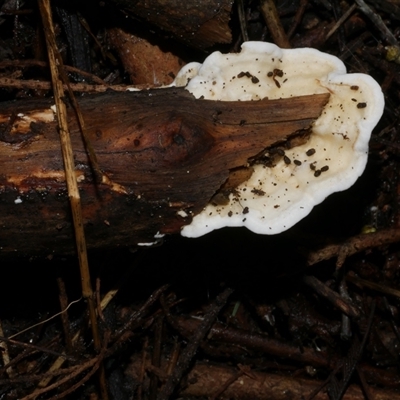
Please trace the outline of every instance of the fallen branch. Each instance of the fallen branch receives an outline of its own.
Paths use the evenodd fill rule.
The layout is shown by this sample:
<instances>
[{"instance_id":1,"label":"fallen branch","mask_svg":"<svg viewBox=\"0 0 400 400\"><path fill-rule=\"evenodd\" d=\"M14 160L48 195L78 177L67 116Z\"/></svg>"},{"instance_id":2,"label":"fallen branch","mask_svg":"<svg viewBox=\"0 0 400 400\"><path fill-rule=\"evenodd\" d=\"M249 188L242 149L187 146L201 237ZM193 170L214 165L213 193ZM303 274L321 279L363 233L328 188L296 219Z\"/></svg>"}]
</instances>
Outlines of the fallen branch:
<instances>
[{"instance_id":1,"label":"fallen branch","mask_svg":"<svg viewBox=\"0 0 400 400\"><path fill-rule=\"evenodd\" d=\"M343 265L347 257L365 250L378 247L383 245L387 245L398 242L400 241L400 230L396 228L378 231L374 233L362 234L349 238L346 242L339 244L335 244L329 245L319 250L312 252L308 255L308 265L313 265L324 260L327 260L334 257L337 257L336 267L339 268Z\"/></svg>"},{"instance_id":2,"label":"fallen branch","mask_svg":"<svg viewBox=\"0 0 400 400\"><path fill-rule=\"evenodd\" d=\"M192 216L202 210L227 179L231 170L247 166L248 159L255 156L274 143L283 141L297 132L304 132L320 114L330 95L315 95L279 100L263 100L255 102L219 102L196 99L184 89L171 89L121 93L107 93L84 97L79 100L88 138L97 157L99 166L104 177L103 182L96 184L87 154L73 110L68 108L68 123L70 130L88 248L131 246L139 243L154 244L162 234L179 232L182 226L190 223ZM73 251L73 239L64 170L51 100L0 103L0 162L3 171L0 177L1 225L0 239L3 253L18 252L31 254Z\"/></svg>"}]
</instances>

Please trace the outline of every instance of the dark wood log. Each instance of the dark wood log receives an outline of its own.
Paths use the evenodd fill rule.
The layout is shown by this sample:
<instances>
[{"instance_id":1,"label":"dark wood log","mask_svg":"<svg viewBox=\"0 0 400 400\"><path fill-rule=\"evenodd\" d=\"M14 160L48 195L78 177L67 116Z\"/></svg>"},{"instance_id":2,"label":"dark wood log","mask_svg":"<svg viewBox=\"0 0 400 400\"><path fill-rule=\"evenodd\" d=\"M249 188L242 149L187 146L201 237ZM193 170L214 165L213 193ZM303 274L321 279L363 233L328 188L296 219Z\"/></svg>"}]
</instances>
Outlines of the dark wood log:
<instances>
[{"instance_id":1,"label":"dark wood log","mask_svg":"<svg viewBox=\"0 0 400 400\"><path fill-rule=\"evenodd\" d=\"M101 170L111 181L96 184L73 110L69 110L69 120L83 210L88 248L130 246L142 242L154 242L156 233L175 233L202 209L228 178L230 170L245 166L249 160L267 147L309 127L328 101L329 94L305 96L288 99L251 102L228 102L197 100L184 89L171 88L151 91L119 93L113 92L82 97L79 101L86 124L88 136L97 156ZM56 121L52 121L51 100L34 100L28 101L0 103L0 245L2 254L14 251L30 254L73 251L74 246L69 207ZM176 213L182 210L189 216L185 219Z\"/></svg>"},{"instance_id":2,"label":"dark wood log","mask_svg":"<svg viewBox=\"0 0 400 400\"><path fill-rule=\"evenodd\" d=\"M150 24L159 29L163 30L170 36L194 48L204 49L219 43L230 43L232 39L229 25L233 2L228 0L147 0L113 0L113 2L124 8L133 15Z\"/></svg>"}]
</instances>

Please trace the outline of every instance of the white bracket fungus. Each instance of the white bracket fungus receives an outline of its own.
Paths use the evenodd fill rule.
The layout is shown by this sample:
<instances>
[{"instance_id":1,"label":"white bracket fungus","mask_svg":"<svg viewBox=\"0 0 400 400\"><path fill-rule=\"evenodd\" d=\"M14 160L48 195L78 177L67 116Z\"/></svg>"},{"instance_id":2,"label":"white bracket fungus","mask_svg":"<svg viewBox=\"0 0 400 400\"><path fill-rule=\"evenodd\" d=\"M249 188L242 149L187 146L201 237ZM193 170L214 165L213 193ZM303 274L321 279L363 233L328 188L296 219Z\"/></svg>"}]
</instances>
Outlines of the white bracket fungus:
<instances>
[{"instance_id":1,"label":"white bracket fungus","mask_svg":"<svg viewBox=\"0 0 400 400\"><path fill-rule=\"evenodd\" d=\"M175 86L185 86L197 98L231 101L246 101L266 98L275 99L330 92L330 98L321 115L312 126L312 132L307 142L293 148L281 150L281 158L271 165L257 163L252 166L254 171L249 179L238 186L229 196L229 203L222 205L208 204L181 232L183 236L196 237L226 226L245 226L252 231L263 234L277 234L291 227L304 217L330 194L349 188L363 172L367 161L370 134L383 113L384 101L380 86L370 76L363 74L347 74L345 66L338 58L310 48L294 49L281 49L273 44L261 42L247 42L242 45L242 52L235 54L223 54L216 52L210 55L203 64L193 63L186 65L175 79Z\"/></svg>"}]
</instances>

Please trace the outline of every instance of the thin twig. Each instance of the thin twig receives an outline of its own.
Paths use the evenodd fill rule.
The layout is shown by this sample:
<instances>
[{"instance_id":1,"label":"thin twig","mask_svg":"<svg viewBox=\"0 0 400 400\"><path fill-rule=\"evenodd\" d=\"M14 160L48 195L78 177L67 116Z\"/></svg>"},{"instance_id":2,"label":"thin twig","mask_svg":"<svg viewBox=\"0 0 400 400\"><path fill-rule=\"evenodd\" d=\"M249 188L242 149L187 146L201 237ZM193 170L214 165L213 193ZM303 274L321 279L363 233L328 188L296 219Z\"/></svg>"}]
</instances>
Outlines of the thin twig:
<instances>
[{"instance_id":1,"label":"thin twig","mask_svg":"<svg viewBox=\"0 0 400 400\"><path fill-rule=\"evenodd\" d=\"M291 47L290 43L281 23L275 4L273 0L261 0L261 12L265 20L271 35L275 44L282 48L289 48Z\"/></svg>"},{"instance_id":2,"label":"thin twig","mask_svg":"<svg viewBox=\"0 0 400 400\"><path fill-rule=\"evenodd\" d=\"M121 85L98 85L82 83L70 83L71 89L75 92L83 92L102 93L108 90L118 91L139 90L148 88L148 85L139 85L135 86ZM0 77L0 87L5 88L25 89L40 90L50 90L52 86L51 82L46 81L32 80L24 80L16 79L5 77ZM67 85L63 85L63 89L66 90L68 89Z\"/></svg>"},{"instance_id":3,"label":"thin twig","mask_svg":"<svg viewBox=\"0 0 400 400\"><path fill-rule=\"evenodd\" d=\"M239 19L240 27L243 41L248 41L249 39L248 33L247 30L247 24L245 12L244 7L243 0L238 0L237 2L237 6Z\"/></svg>"},{"instance_id":4,"label":"thin twig","mask_svg":"<svg viewBox=\"0 0 400 400\"><path fill-rule=\"evenodd\" d=\"M347 315L351 317L356 317L356 318L360 315L359 310L348 301L342 297L337 293L325 285L323 283L313 276L304 276L303 280L306 284L314 289L318 293L328 300L332 304L337 308Z\"/></svg>"},{"instance_id":5,"label":"thin twig","mask_svg":"<svg viewBox=\"0 0 400 400\"><path fill-rule=\"evenodd\" d=\"M49 321L66 312L72 305L81 301L82 297L69 303L69 305L61 311L44 320L32 325L28 326L28 327L9 336L8 339L11 339L21 334L38 326L48 322Z\"/></svg>"},{"instance_id":6,"label":"thin twig","mask_svg":"<svg viewBox=\"0 0 400 400\"><path fill-rule=\"evenodd\" d=\"M64 280L60 276L56 279L59 292L59 298L61 310L66 310L61 313L61 318L64 335L67 351L68 353L72 352L73 347L72 344L72 337L70 329L70 325L67 311L68 305L68 297Z\"/></svg>"},{"instance_id":7,"label":"thin twig","mask_svg":"<svg viewBox=\"0 0 400 400\"><path fill-rule=\"evenodd\" d=\"M7 366L10 362L9 350L8 347L7 340L4 340L4 334L3 329L2 322L0 319L0 350L2 354L3 365ZM6 372L11 379L14 375L14 372L12 367L10 366L6 368Z\"/></svg>"},{"instance_id":8,"label":"thin twig","mask_svg":"<svg viewBox=\"0 0 400 400\"><path fill-rule=\"evenodd\" d=\"M55 396L50 398L49 400L57 400L63 398L71 393L72 393L90 379L90 378L101 366L103 362L103 360L105 353L106 345L105 343L104 347L98 357L96 362L93 366L91 370L80 380L73 385L69 387L63 392L60 393ZM109 337L108 336L105 340L106 344L107 343Z\"/></svg>"},{"instance_id":9,"label":"thin twig","mask_svg":"<svg viewBox=\"0 0 400 400\"><path fill-rule=\"evenodd\" d=\"M138 311L131 315L128 321L114 334L113 341L115 341L127 331L132 329L132 325L136 322L141 321L144 316L148 311L151 306L158 300L160 296L170 285L163 285L152 293L152 294L142 306Z\"/></svg>"},{"instance_id":10,"label":"thin twig","mask_svg":"<svg viewBox=\"0 0 400 400\"><path fill-rule=\"evenodd\" d=\"M308 4L308 0L301 0L298 8L295 15L293 24L292 25L287 34L287 37L290 39L293 35L301 21Z\"/></svg>"},{"instance_id":11,"label":"thin twig","mask_svg":"<svg viewBox=\"0 0 400 400\"><path fill-rule=\"evenodd\" d=\"M344 30L342 25L339 25L338 29L337 40L339 46L340 52L341 50L342 52L345 47L345 39ZM338 0L331 0L333 14L336 21L340 20L341 14L341 8L338 2Z\"/></svg>"},{"instance_id":12,"label":"thin twig","mask_svg":"<svg viewBox=\"0 0 400 400\"><path fill-rule=\"evenodd\" d=\"M31 60L4 60L0 61L0 68L7 68L12 67L16 68L39 67L48 68L49 66L47 62L33 59ZM100 85L107 85L107 83L102 79L93 74L89 73L78 68L72 66L64 65L65 70L71 72L76 73L85 77Z\"/></svg>"},{"instance_id":13,"label":"thin twig","mask_svg":"<svg viewBox=\"0 0 400 400\"><path fill-rule=\"evenodd\" d=\"M146 337L143 344L142 349L141 360L138 377L138 387L136 400L142 400L143 389L145 373L146 369L147 347L148 349L148 337Z\"/></svg>"},{"instance_id":14,"label":"thin twig","mask_svg":"<svg viewBox=\"0 0 400 400\"><path fill-rule=\"evenodd\" d=\"M354 3L337 21L335 24L327 34L325 39L328 40L336 31L349 17L354 11L357 7L358 6Z\"/></svg>"},{"instance_id":15,"label":"thin twig","mask_svg":"<svg viewBox=\"0 0 400 400\"><path fill-rule=\"evenodd\" d=\"M226 288L222 293L218 295L214 302L210 306L208 311L205 315L200 327L192 336L186 348L182 351L177 363L176 367L161 390L156 400L168 400L174 391L176 386L180 381L183 375L186 371L199 346L200 342L205 336L211 328L218 314L233 291L231 288Z\"/></svg>"},{"instance_id":16,"label":"thin twig","mask_svg":"<svg viewBox=\"0 0 400 400\"><path fill-rule=\"evenodd\" d=\"M158 369L160 368L161 364L162 337L164 319L162 315L159 315L155 320L153 325L154 327L154 337L152 359L152 366ZM156 399L159 382L159 378L158 378L157 374L152 373L150 377L149 400L154 400Z\"/></svg>"},{"instance_id":17,"label":"thin twig","mask_svg":"<svg viewBox=\"0 0 400 400\"><path fill-rule=\"evenodd\" d=\"M8 343L19 347L31 349L39 351L43 353L54 355L59 357L63 357L65 359L74 360L77 358L69 356L68 356L59 352L51 350L42 346L38 346L33 344L21 342L19 341L4 337L5 336L0 336L0 341L5 341L3 342Z\"/></svg>"},{"instance_id":18,"label":"thin twig","mask_svg":"<svg viewBox=\"0 0 400 400\"><path fill-rule=\"evenodd\" d=\"M91 284L82 212L80 197L75 171L74 159L68 125L66 103L61 99L65 96L62 84L59 78L60 74L65 76L65 71L62 71L62 60L56 46L55 37L50 5L50 0L38 0L38 3L42 19L48 54L53 87L55 103L57 108L57 112L61 145L67 186L75 232L75 236L80 270L83 296L87 302L92 331L93 341L96 352L101 350L101 341L97 321L96 308L94 303L93 290ZM107 389L105 381L105 376L104 367L102 364L99 369L99 379L102 396L104 400L108 399Z\"/></svg>"},{"instance_id":19,"label":"thin twig","mask_svg":"<svg viewBox=\"0 0 400 400\"><path fill-rule=\"evenodd\" d=\"M368 338L371 330L373 319L375 312L376 305L375 300L372 305L368 319L366 331L364 335L361 344L356 338L353 343L346 358L342 361L343 377L340 382L333 376L333 380L335 389L333 389L335 393L335 400L341 400L343 397L349 385L352 376L355 370L363 352Z\"/></svg>"},{"instance_id":20,"label":"thin twig","mask_svg":"<svg viewBox=\"0 0 400 400\"><path fill-rule=\"evenodd\" d=\"M377 292L382 293L396 297L400 300L400 290L395 289L390 287L386 284L381 284L363 279L359 278L353 274L349 273L346 277L346 280L360 286L368 288L377 291Z\"/></svg>"},{"instance_id":21,"label":"thin twig","mask_svg":"<svg viewBox=\"0 0 400 400\"><path fill-rule=\"evenodd\" d=\"M351 321L350 317L346 314L342 312L341 336L342 340L348 340L350 339L352 334L351 325ZM345 301L352 302L352 300L348 292L348 291L345 279L341 276L339 287L339 291L340 295ZM338 270L341 271L343 270Z\"/></svg>"},{"instance_id":22,"label":"thin twig","mask_svg":"<svg viewBox=\"0 0 400 400\"><path fill-rule=\"evenodd\" d=\"M390 44L399 48L399 43L393 34L388 28L382 19L379 14L378 14L366 4L364 0L355 0L360 10L370 19L374 26L378 29L385 40Z\"/></svg>"},{"instance_id":23,"label":"thin twig","mask_svg":"<svg viewBox=\"0 0 400 400\"><path fill-rule=\"evenodd\" d=\"M102 360L102 356L99 355L83 364L77 368L72 372L63 378L51 385L41 389L37 389L32 393L22 398L21 400L28 400L37 398L40 395L48 392L58 387L74 378L81 373L87 369L95 365L98 365L99 360Z\"/></svg>"},{"instance_id":24,"label":"thin twig","mask_svg":"<svg viewBox=\"0 0 400 400\"><path fill-rule=\"evenodd\" d=\"M382 230L377 232L357 235L348 239L342 243L329 245L315 252L310 252L307 262L310 266L322 261L327 260L333 257L337 257L337 261L336 265L339 269L343 264L348 256L358 253L367 249L373 248L398 242L400 241L400 229L396 228L389 228L391 229Z\"/></svg>"}]
</instances>

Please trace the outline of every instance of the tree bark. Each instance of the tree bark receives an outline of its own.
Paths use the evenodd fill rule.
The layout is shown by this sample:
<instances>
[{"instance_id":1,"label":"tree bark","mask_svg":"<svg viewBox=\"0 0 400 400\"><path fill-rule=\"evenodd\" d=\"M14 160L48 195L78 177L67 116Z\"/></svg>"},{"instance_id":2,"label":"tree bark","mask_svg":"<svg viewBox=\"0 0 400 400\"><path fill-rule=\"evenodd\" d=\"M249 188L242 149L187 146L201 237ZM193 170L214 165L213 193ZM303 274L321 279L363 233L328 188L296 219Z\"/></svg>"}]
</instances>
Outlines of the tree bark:
<instances>
[{"instance_id":1,"label":"tree bark","mask_svg":"<svg viewBox=\"0 0 400 400\"><path fill-rule=\"evenodd\" d=\"M89 139L98 159L101 170L110 179L96 184L72 107L68 113L77 175L80 189L88 248L130 246L140 243L153 243L157 234L175 233L202 209L228 178L231 170L248 165L248 159L257 155L270 145L284 140L297 132L307 129L320 114L330 94L305 96L279 100L263 100L256 102L228 102L197 100L184 89L172 88L137 92L117 93L113 92L82 97L79 101ZM52 100L37 100L0 103L0 246L3 253L14 251L30 254L73 251L72 229L56 120L50 107Z\"/></svg>"}]
</instances>

